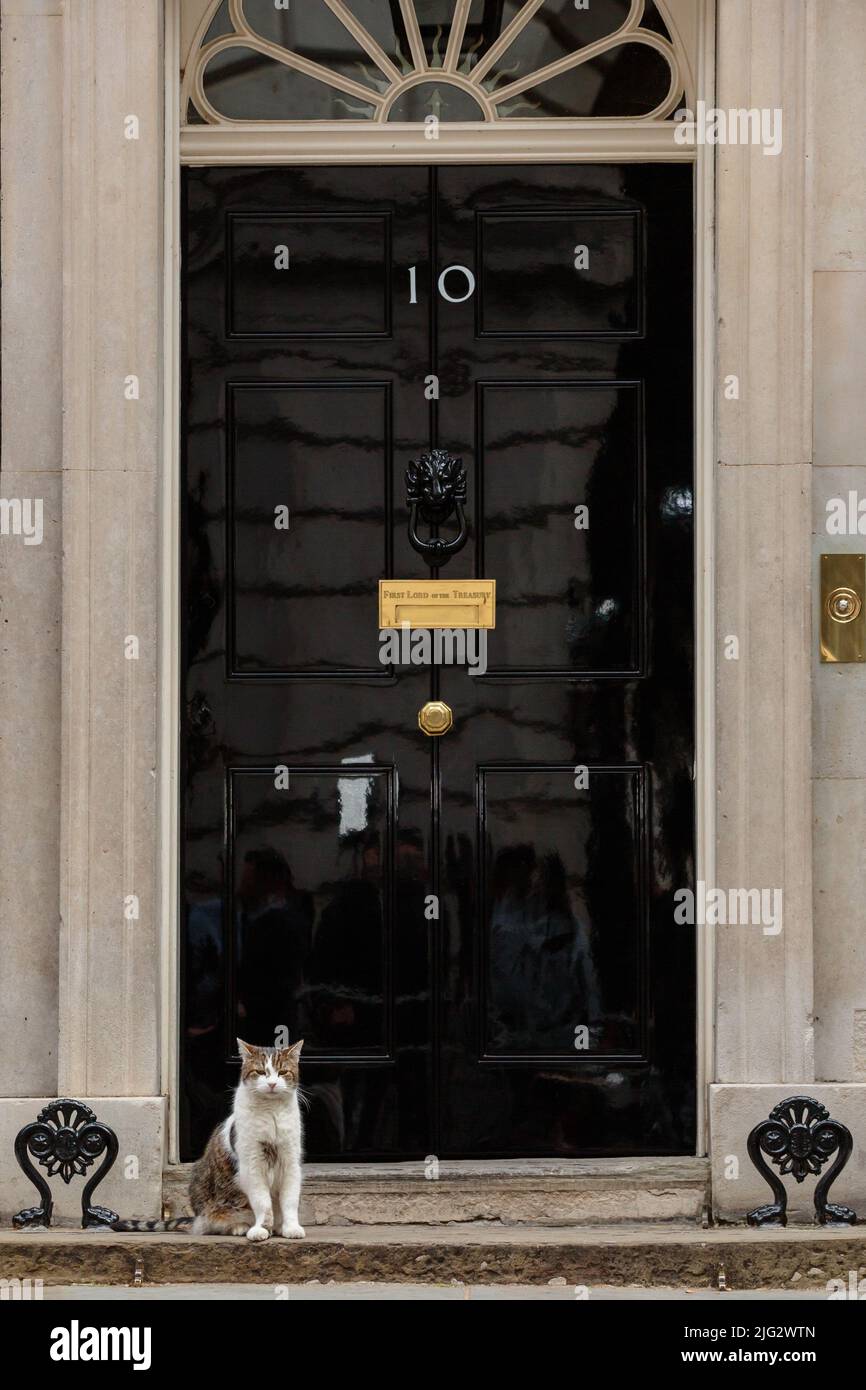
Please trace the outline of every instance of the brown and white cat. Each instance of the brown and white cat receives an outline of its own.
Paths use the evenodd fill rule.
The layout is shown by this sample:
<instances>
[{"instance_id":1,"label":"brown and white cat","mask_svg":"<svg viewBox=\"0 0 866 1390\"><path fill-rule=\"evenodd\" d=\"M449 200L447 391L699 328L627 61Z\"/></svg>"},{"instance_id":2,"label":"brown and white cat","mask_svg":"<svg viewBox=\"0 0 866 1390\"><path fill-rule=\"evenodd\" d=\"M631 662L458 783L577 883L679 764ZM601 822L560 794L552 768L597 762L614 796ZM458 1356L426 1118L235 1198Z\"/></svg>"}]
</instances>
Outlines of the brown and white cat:
<instances>
[{"instance_id":1,"label":"brown and white cat","mask_svg":"<svg viewBox=\"0 0 866 1390\"><path fill-rule=\"evenodd\" d=\"M163 1221L118 1221L115 1230L182 1230L191 1227L193 1234L223 1234L244 1235L252 1241L266 1240L272 1233L297 1240L306 1234L299 1223L298 1211L302 1177L302 1130L298 1095L299 1061L303 1040L286 1049L261 1048L237 1039L243 1065L230 1116L214 1130L203 1155L194 1166L188 1193L194 1216Z\"/></svg>"}]
</instances>

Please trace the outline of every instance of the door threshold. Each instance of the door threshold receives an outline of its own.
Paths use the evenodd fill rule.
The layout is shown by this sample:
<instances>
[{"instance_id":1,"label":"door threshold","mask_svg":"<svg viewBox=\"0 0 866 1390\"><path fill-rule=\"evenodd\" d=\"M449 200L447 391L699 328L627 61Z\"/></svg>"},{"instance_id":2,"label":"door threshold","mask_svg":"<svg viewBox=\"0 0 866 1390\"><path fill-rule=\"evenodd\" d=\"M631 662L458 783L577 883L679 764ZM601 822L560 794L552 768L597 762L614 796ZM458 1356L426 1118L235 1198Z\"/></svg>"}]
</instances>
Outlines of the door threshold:
<instances>
[{"instance_id":1,"label":"door threshold","mask_svg":"<svg viewBox=\"0 0 866 1390\"><path fill-rule=\"evenodd\" d=\"M478 1221L506 1224L570 1225L646 1221L701 1222L708 1198L709 1159L689 1156L653 1157L623 1158L476 1160L422 1160L406 1162L309 1164L305 1168L301 1218L304 1225L431 1224ZM167 1167L163 1176L163 1199L166 1215L184 1214L191 1163Z\"/></svg>"}]
</instances>

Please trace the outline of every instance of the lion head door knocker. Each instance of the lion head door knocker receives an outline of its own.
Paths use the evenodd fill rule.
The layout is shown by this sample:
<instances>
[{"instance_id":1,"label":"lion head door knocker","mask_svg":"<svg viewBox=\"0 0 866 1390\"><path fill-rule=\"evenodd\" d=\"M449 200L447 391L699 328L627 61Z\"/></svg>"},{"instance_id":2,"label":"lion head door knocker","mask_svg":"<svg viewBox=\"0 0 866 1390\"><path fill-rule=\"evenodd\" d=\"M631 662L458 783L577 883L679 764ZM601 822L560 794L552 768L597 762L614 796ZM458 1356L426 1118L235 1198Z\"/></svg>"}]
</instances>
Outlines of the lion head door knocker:
<instances>
[{"instance_id":1,"label":"lion head door knocker","mask_svg":"<svg viewBox=\"0 0 866 1390\"><path fill-rule=\"evenodd\" d=\"M827 1108L813 1098L803 1095L790 1097L774 1107L767 1119L757 1123L748 1136L748 1153L753 1163L770 1187L776 1200L749 1212L747 1218L749 1225L787 1225L787 1196L781 1177L790 1174L799 1185L809 1175L817 1177L828 1160L835 1155L833 1164L816 1185L814 1199L816 1219L821 1224L835 1223L854 1224L857 1220L855 1212L846 1206L827 1203L829 1189L849 1159L853 1145L851 1132L843 1123L831 1119ZM764 1154L779 1168L779 1176L767 1164Z\"/></svg>"},{"instance_id":2,"label":"lion head door knocker","mask_svg":"<svg viewBox=\"0 0 866 1390\"><path fill-rule=\"evenodd\" d=\"M99 1157L102 1161L86 1183L81 1198L83 1228L110 1226L119 1219L115 1211L90 1203L93 1191L114 1164L118 1153L118 1138L109 1126L97 1120L96 1114L79 1100L59 1099L45 1107L34 1121L20 1130L15 1141L15 1154L20 1167L36 1188L42 1200L39 1206L20 1211L12 1220L16 1227L50 1226L53 1208L51 1192L45 1177L33 1166L31 1155L45 1171L48 1178L58 1176L68 1185L74 1177L83 1176Z\"/></svg>"},{"instance_id":3,"label":"lion head door knocker","mask_svg":"<svg viewBox=\"0 0 866 1390\"><path fill-rule=\"evenodd\" d=\"M467 484L462 459L453 457L445 451L436 449L409 463L406 472L407 504L410 509L408 534L411 545L433 567L441 566L453 555L460 551L466 543L468 531L464 508ZM448 521L455 512L459 528L458 534L450 540L431 536L424 540L419 537L417 530L419 516L430 526L439 526Z\"/></svg>"}]
</instances>

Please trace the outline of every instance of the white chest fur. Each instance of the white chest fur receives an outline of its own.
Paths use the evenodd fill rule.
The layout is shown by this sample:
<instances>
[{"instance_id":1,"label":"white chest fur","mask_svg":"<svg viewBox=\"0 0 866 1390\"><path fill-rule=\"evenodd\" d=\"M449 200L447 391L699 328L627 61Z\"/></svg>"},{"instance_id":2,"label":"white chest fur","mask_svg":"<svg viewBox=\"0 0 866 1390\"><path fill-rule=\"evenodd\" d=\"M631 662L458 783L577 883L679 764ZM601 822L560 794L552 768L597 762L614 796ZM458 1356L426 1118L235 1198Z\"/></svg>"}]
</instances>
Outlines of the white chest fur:
<instances>
[{"instance_id":1,"label":"white chest fur","mask_svg":"<svg viewBox=\"0 0 866 1390\"><path fill-rule=\"evenodd\" d=\"M247 1197L253 1212L254 1222L247 1233L249 1239L265 1239L273 1232L280 1235L297 1238L305 1234L297 1221L301 1185L302 1139L300 1113L296 1092L289 1095L269 1097L237 1095L233 1114L227 1122L224 1136L234 1150L238 1165L237 1182Z\"/></svg>"}]
</instances>

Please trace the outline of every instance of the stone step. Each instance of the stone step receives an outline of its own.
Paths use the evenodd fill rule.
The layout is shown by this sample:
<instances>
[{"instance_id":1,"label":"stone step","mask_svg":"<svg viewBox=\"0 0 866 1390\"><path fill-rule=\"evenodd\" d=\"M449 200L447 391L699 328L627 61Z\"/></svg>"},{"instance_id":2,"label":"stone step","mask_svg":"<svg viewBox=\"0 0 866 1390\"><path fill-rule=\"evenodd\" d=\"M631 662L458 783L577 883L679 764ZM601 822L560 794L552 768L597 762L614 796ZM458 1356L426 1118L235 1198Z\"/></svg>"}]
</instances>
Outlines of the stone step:
<instances>
[{"instance_id":1,"label":"stone step","mask_svg":"<svg viewBox=\"0 0 866 1390\"><path fill-rule=\"evenodd\" d=\"M122 1234L62 1229L0 1233L0 1279L42 1280L45 1285L232 1284L288 1285L312 1281L407 1283L546 1284L553 1280L577 1287L652 1286L698 1289L827 1288L829 1279L840 1279L845 1290L866 1270L866 1233L855 1228L760 1230L739 1227L705 1230L672 1224L559 1229L547 1227L489 1227L475 1223L443 1226L396 1226L317 1227L301 1242L275 1238L255 1244L242 1237L194 1237L178 1234Z\"/></svg>"},{"instance_id":2,"label":"stone step","mask_svg":"<svg viewBox=\"0 0 866 1390\"><path fill-rule=\"evenodd\" d=\"M306 1226L415 1224L481 1221L548 1226L646 1221L701 1221L707 1200L709 1167L707 1159L687 1157L588 1160L438 1161L429 1178L424 1163L308 1165L305 1169L301 1221ZM187 1213L187 1188L191 1164L165 1169L163 1183L164 1205L167 1216Z\"/></svg>"}]
</instances>

